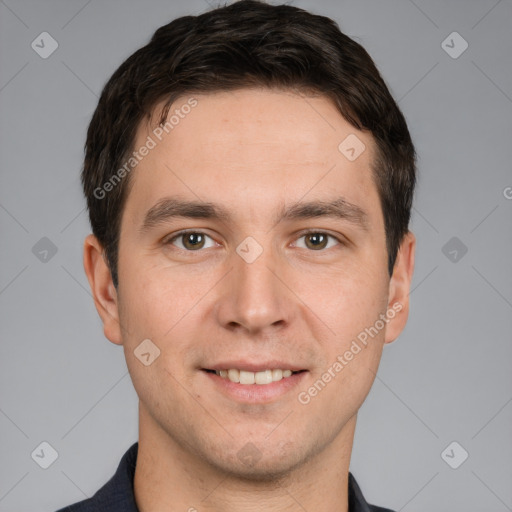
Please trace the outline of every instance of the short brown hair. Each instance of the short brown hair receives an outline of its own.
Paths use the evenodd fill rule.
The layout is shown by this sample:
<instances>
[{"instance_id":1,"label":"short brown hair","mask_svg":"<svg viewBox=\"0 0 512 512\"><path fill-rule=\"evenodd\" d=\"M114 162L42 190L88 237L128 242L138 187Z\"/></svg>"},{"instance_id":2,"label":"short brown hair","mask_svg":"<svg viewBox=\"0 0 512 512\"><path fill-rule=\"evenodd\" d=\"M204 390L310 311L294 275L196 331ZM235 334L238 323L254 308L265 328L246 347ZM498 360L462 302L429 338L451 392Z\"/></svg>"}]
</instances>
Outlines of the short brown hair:
<instances>
[{"instance_id":1,"label":"short brown hair","mask_svg":"<svg viewBox=\"0 0 512 512\"><path fill-rule=\"evenodd\" d=\"M160 123L164 123L172 102L183 94L213 92L251 87L277 88L323 95L331 99L343 117L356 128L369 130L375 140L377 151L371 168L379 195L385 224L389 274L392 274L399 246L408 229L416 176L416 154L404 117L371 58L363 47L341 32L336 22L327 17L312 14L302 9L286 5L270 5L257 0L241 0L231 5L220 7L200 15L181 17L158 29L148 44L135 52L117 69L104 87L87 132L84 164L81 177L93 232L104 248L114 285L118 286L117 262L121 219L132 175L124 171L120 180L120 167L132 150L139 123L150 115L157 103L166 102ZM117 174L118 183L112 183Z\"/></svg>"}]
</instances>

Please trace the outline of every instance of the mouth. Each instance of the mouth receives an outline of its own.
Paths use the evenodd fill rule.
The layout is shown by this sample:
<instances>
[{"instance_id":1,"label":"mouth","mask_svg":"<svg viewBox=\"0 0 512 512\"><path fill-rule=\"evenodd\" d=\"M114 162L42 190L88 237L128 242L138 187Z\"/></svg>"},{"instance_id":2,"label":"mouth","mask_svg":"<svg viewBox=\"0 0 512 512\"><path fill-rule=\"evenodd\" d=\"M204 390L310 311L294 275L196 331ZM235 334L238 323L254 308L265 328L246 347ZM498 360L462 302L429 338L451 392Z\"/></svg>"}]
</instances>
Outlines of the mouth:
<instances>
[{"instance_id":1,"label":"mouth","mask_svg":"<svg viewBox=\"0 0 512 512\"><path fill-rule=\"evenodd\" d=\"M274 368L276 369L267 369L260 371L251 371L234 368L217 370L209 369L202 369L208 373L212 373L233 383L244 385L268 385L292 377L292 375L304 372L307 370L299 370L295 371L288 369Z\"/></svg>"},{"instance_id":2,"label":"mouth","mask_svg":"<svg viewBox=\"0 0 512 512\"><path fill-rule=\"evenodd\" d=\"M212 385L215 391L236 402L248 404L268 404L279 400L292 399L292 391L303 387L309 371L298 367L291 367L285 363L277 361L260 364L255 364L232 361L230 364L226 362L209 368L201 368L200 373L206 377L205 384Z\"/></svg>"}]
</instances>

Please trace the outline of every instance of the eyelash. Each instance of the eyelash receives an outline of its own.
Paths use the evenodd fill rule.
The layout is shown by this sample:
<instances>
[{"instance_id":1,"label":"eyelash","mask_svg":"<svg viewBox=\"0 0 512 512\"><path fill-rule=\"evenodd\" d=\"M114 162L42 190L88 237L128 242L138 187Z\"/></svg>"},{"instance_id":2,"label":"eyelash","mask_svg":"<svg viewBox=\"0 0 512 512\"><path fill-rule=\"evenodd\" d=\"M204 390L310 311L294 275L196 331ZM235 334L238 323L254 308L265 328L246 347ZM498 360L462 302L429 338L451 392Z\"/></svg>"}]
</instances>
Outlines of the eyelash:
<instances>
[{"instance_id":1,"label":"eyelash","mask_svg":"<svg viewBox=\"0 0 512 512\"><path fill-rule=\"evenodd\" d=\"M319 234L327 236L329 238L336 240L340 246L346 245L344 241L337 237L327 232L321 230L317 230L311 229L312 230L302 231L296 239L297 240L311 234ZM211 236L204 232L196 230L185 230L177 233L170 238L164 241L164 245L173 245L172 242L187 234L193 233L203 235L213 240ZM201 252L203 249L193 250L184 249L177 247L176 248L182 251L191 253L196 252ZM316 250L310 250L310 252L324 252L328 249L327 248Z\"/></svg>"}]
</instances>

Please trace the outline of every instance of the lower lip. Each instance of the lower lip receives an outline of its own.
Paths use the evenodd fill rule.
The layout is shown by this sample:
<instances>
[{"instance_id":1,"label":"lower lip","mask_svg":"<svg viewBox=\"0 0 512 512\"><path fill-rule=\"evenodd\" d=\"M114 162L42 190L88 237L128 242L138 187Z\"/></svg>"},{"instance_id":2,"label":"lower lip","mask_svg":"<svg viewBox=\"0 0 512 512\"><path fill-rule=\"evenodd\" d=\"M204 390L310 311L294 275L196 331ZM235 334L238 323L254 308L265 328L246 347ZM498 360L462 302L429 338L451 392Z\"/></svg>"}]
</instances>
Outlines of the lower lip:
<instances>
[{"instance_id":1,"label":"lower lip","mask_svg":"<svg viewBox=\"0 0 512 512\"><path fill-rule=\"evenodd\" d=\"M283 378L279 381L273 382L269 384L260 385L256 384L248 385L233 382L226 378L221 377L214 373L201 370L219 390L230 398L245 403L262 403L274 401L289 392L300 384L308 372L293 373L290 377Z\"/></svg>"}]
</instances>

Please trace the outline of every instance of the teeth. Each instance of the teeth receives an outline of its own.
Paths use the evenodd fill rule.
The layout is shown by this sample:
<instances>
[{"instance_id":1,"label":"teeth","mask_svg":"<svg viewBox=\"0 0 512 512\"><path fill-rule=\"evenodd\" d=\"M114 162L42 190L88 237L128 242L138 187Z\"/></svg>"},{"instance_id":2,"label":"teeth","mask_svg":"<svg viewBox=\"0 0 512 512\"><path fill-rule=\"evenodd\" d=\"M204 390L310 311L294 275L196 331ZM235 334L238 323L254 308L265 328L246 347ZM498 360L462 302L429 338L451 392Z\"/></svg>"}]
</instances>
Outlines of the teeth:
<instances>
[{"instance_id":1,"label":"teeth","mask_svg":"<svg viewBox=\"0 0 512 512\"><path fill-rule=\"evenodd\" d=\"M219 370L214 372L221 377L228 379L232 382L248 385L256 384L263 385L278 381L291 376L293 372L290 370L274 369L270 370L270 369L258 372L253 372L235 369L230 369L228 370Z\"/></svg>"},{"instance_id":2,"label":"teeth","mask_svg":"<svg viewBox=\"0 0 512 512\"><path fill-rule=\"evenodd\" d=\"M278 381L282 379L283 377L283 371L280 369L275 369L273 370L272 371L272 380L274 381Z\"/></svg>"},{"instance_id":3,"label":"teeth","mask_svg":"<svg viewBox=\"0 0 512 512\"><path fill-rule=\"evenodd\" d=\"M273 375L271 370L266 370L264 371L258 372L254 374L255 376L255 383L258 384L268 384L272 382L273 380Z\"/></svg>"},{"instance_id":4,"label":"teeth","mask_svg":"<svg viewBox=\"0 0 512 512\"><path fill-rule=\"evenodd\" d=\"M254 384L255 382L255 374L254 372L244 371L240 371L239 374L240 378L239 380L240 384Z\"/></svg>"},{"instance_id":5,"label":"teeth","mask_svg":"<svg viewBox=\"0 0 512 512\"><path fill-rule=\"evenodd\" d=\"M228 376L229 380L233 382L238 383L240 382L240 374L239 370L235 369L229 369L228 372Z\"/></svg>"}]
</instances>

